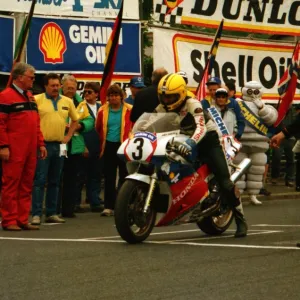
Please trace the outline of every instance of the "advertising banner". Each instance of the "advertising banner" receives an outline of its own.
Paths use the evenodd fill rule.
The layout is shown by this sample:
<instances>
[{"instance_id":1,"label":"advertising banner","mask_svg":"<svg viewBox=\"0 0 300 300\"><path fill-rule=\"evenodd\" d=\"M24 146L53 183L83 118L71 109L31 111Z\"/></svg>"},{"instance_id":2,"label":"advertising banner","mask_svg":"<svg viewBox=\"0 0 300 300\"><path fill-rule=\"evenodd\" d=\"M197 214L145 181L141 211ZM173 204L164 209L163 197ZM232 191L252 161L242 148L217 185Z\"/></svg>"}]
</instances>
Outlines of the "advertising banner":
<instances>
[{"instance_id":1,"label":"advertising banner","mask_svg":"<svg viewBox=\"0 0 300 300\"><path fill-rule=\"evenodd\" d=\"M14 46L14 41L15 37L14 32L14 19L9 17L0 16L0 29L1 27L0 34L1 45L0 50L0 73L2 74L6 74L10 72L12 67L13 60Z\"/></svg>"},{"instance_id":2,"label":"advertising banner","mask_svg":"<svg viewBox=\"0 0 300 300\"><path fill-rule=\"evenodd\" d=\"M154 0L154 17L157 22L165 23L201 26L217 28L221 20L224 19L224 30L244 31L270 34L295 35L300 35L299 27L300 23L300 1L290 0L275 0L271 1L267 0L213 0Z\"/></svg>"},{"instance_id":3,"label":"advertising banner","mask_svg":"<svg viewBox=\"0 0 300 300\"><path fill-rule=\"evenodd\" d=\"M102 75L84 74L74 74L77 80L77 91L80 96L83 96L83 92L85 83L88 82L98 82L100 85L102 80ZM134 76L130 75L114 75L112 79L111 85L112 84L118 84L126 93L128 97L131 94L129 86L130 79Z\"/></svg>"},{"instance_id":4,"label":"advertising banner","mask_svg":"<svg viewBox=\"0 0 300 300\"><path fill-rule=\"evenodd\" d=\"M115 18L117 15L121 5L122 0L37 0L34 13L37 14L59 16L65 16L70 17L74 16L79 17L102 18ZM31 5L31 0L0 0L1 11L19 12L28 13ZM126 0L124 2L123 19L139 20L139 0Z\"/></svg>"},{"instance_id":5,"label":"advertising banner","mask_svg":"<svg viewBox=\"0 0 300 300\"><path fill-rule=\"evenodd\" d=\"M214 76L220 77L223 82L231 81L235 83L237 91L239 93L246 82L254 80L259 81L263 86L263 99L271 103L277 103L279 98L277 88L278 83L284 72L293 54L294 44L265 42L261 42L252 40L221 38L212 74ZM182 70L188 73L188 85L191 90L195 91L199 83L210 49L214 37L202 35L186 33L180 33L172 30L153 28L154 40L154 68L163 66L170 72L176 72ZM298 82L295 98L295 103L300 101L299 91L300 85Z\"/></svg>"},{"instance_id":6,"label":"advertising banner","mask_svg":"<svg viewBox=\"0 0 300 300\"><path fill-rule=\"evenodd\" d=\"M53 71L61 73L95 73L99 74L103 73L105 57L105 48L113 27L114 22L72 19L33 18L27 44L27 62L33 65L39 73L43 73ZM123 22L121 30L116 64L114 73L119 74L141 74L140 22Z\"/></svg>"}]
</instances>

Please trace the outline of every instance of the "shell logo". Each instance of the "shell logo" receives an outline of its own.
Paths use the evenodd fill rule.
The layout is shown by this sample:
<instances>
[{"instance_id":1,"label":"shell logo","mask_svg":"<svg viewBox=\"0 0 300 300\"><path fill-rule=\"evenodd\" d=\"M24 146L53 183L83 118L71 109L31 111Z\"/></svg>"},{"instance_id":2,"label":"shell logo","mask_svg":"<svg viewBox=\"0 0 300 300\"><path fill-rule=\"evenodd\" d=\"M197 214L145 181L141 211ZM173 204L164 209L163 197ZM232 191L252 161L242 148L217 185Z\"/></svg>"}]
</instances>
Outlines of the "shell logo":
<instances>
[{"instance_id":1,"label":"shell logo","mask_svg":"<svg viewBox=\"0 0 300 300\"><path fill-rule=\"evenodd\" d=\"M44 63L50 63L54 64L59 63L64 63L63 55L67 48L66 39L64 34L61 28L55 22L50 22L45 24L41 30L39 40L39 50L43 53L44 57Z\"/></svg>"}]
</instances>

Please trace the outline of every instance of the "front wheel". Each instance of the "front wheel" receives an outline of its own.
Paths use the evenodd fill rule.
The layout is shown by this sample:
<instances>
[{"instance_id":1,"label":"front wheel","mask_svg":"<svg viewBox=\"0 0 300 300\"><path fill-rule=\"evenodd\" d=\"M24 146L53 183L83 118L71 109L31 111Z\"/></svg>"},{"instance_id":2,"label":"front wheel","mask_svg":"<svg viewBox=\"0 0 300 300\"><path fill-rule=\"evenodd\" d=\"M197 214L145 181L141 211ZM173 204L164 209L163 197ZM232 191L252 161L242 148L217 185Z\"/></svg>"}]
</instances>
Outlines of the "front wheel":
<instances>
[{"instance_id":1,"label":"front wheel","mask_svg":"<svg viewBox=\"0 0 300 300\"><path fill-rule=\"evenodd\" d=\"M127 242L132 244L141 242L145 240L151 233L155 223L156 217L156 213L151 206L146 214L143 211L143 210L149 188L148 184L142 182L131 180L126 180L119 191L117 199L115 205L115 222L117 230L121 237Z\"/></svg>"},{"instance_id":2,"label":"front wheel","mask_svg":"<svg viewBox=\"0 0 300 300\"><path fill-rule=\"evenodd\" d=\"M219 235L226 231L229 227L233 219L233 213L231 209L228 209L227 211L221 214L217 215L215 215L203 218L201 221L197 222L198 227L205 233L211 235Z\"/></svg>"}]
</instances>

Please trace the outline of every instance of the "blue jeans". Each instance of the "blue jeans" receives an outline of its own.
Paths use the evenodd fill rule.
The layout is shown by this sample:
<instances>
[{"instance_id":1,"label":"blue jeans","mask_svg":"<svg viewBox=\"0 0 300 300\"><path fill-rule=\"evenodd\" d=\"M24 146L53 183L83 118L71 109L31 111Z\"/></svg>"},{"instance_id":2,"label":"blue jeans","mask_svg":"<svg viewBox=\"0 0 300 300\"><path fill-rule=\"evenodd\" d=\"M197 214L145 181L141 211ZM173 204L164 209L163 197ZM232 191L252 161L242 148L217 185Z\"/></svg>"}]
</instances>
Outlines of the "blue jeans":
<instances>
[{"instance_id":1,"label":"blue jeans","mask_svg":"<svg viewBox=\"0 0 300 300\"><path fill-rule=\"evenodd\" d=\"M45 185L47 180L46 208L46 217L48 217L56 214L57 205L59 189L60 179L64 161L64 157L59 157L60 151L60 143L56 142L46 142L47 158L44 160L38 159L34 182L33 192L32 199L32 216L42 216L42 211Z\"/></svg>"},{"instance_id":2,"label":"blue jeans","mask_svg":"<svg viewBox=\"0 0 300 300\"><path fill-rule=\"evenodd\" d=\"M101 203L99 198L101 190L101 177L103 170L103 160L99 158L99 154L97 155L92 155L87 158L83 158L81 161L81 165L79 175L79 183L80 197L77 201L76 205L80 206L81 200L81 193L84 183L86 184L86 197L89 201L91 208L99 207Z\"/></svg>"}]
</instances>

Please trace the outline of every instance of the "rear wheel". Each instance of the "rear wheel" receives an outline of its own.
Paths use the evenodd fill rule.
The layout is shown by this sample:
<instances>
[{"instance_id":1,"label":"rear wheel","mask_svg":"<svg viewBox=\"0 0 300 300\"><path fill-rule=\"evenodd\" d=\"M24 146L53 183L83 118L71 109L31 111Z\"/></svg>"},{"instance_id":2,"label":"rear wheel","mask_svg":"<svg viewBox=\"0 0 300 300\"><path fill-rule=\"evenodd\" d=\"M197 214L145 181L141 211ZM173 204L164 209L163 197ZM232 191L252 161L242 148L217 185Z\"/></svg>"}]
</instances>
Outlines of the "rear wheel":
<instances>
[{"instance_id":1,"label":"rear wheel","mask_svg":"<svg viewBox=\"0 0 300 300\"><path fill-rule=\"evenodd\" d=\"M206 217L201 220L201 221L197 222L198 227L205 233L211 235L219 235L226 231L229 227L233 219L233 213L231 209L226 210L228 211L222 213L222 214Z\"/></svg>"},{"instance_id":2,"label":"rear wheel","mask_svg":"<svg viewBox=\"0 0 300 300\"><path fill-rule=\"evenodd\" d=\"M148 212L144 214L143 210L145 202L149 188L148 184L142 182L131 180L126 180L119 191L115 206L115 222L117 230L122 238L129 243L138 243L144 241L151 233L155 223L156 217L156 212L150 207Z\"/></svg>"}]
</instances>

